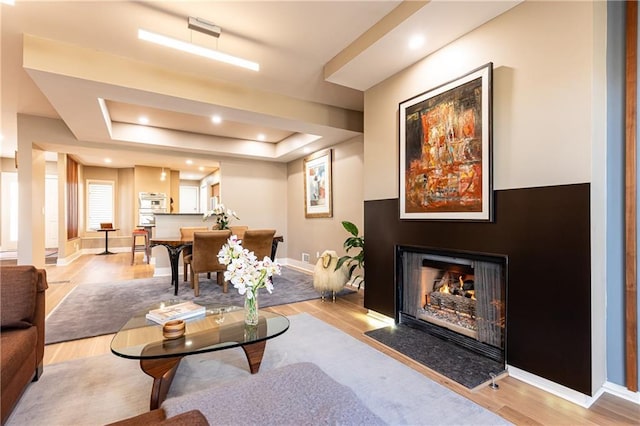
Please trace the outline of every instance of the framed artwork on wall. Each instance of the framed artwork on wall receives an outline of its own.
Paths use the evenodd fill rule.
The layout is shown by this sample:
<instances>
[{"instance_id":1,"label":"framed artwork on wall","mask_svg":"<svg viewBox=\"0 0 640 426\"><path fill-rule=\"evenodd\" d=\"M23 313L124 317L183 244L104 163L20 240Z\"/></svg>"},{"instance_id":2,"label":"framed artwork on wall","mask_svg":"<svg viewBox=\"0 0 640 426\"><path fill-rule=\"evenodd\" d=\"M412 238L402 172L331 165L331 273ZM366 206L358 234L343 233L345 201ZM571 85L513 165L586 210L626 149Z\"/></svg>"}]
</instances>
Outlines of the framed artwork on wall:
<instances>
[{"instance_id":1,"label":"framed artwork on wall","mask_svg":"<svg viewBox=\"0 0 640 426\"><path fill-rule=\"evenodd\" d=\"M399 107L400 177L400 219L464 220L493 221L492 150L492 62L465 75L400 103Z\"/></svg>"},{"instance_id":2,"label":"framed artwork on wall","mask_svg":"<svg viewBox=\"0 0 640 426\"><path fill-rule=\"evenodd\" d=\"M303 162L304 182L305 208L305 218L323 218L332 217L332 149L319 151L304 158Z\"/></svg>"}]
</instances>

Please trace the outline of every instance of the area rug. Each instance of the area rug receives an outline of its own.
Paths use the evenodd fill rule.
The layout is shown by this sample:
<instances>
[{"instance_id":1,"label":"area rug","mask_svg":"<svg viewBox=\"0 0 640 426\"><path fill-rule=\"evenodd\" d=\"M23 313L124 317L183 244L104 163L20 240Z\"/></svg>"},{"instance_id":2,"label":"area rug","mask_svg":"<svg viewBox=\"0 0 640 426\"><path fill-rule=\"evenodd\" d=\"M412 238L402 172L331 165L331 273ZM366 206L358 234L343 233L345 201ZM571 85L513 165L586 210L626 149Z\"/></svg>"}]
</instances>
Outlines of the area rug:
<instances>
[{"instance_id":1,"label":"area rug","mask_svg":"<svg viewBox=\"0 0 640 426\"><path fill-rule=\"evenodd\" d=\"M67 296L46 318L45 344L49 344L114 333L118 331L135 313L147 310L148 306L158 302L175 299L192 300L199 304L212 305L218 304L243 306L244 298L230 285L228 293L222 293L222 287L214 282L215 276L208 280L203 273L200 283L200 295L195 298L189 282L183 282L181 274L178 296L174 296L174 290L170 283L170 277L164 277L86 284L77 285ZM292 303L321 297L313 287L312 275L283 266L281 275L275 276L273 293L269 294L266 290L261 291L259 297L259 307L265 307ZM345 288L339 295L343 295L355 291Z\"/></svg>"},{"instance_id":2,"label":"area rug","mask_svg":"<svg viewBox=\"0 0 640 426\"><path fill-rule=\"evenodd\" d=\"M366 407L388 424L399 425L509 425L504 419L377 350L308 314L290 316L290 329L281 336L268 341L259 374L287 365L303 362L313 362L330 377L353 391ZM101 425L148 411L152 380L141 371L137 361L120 358L110 354L46 366L40 380L29 385L7 423L12 426L50 425ZM245 355L240 347L216 352L186 357L181 363L163 407L171 412L177 402L202 389L225 383L231 384L240 378L250 376ZM324 424L322 416L311 416L307 424ZM251 403L238 400L239 409L247 409ZM277 389L255 389L261 391L277 392ZM209 418L210 424L217 424L215 418Z\"/></svg>"},{"instance_id":3,"label":"area rug","mask_svg":"<svg viewBox=\"0 0 640 426\"><path fill-rule=\"evenodd\" d=\"M405 324L400 324L396 326L387 327L367 332L365 334L418 362L468 388L473 389L491 380L491 374L498 376L506 371L503 364L478 354L449 341L434 336L424 331L413 328Z\"/></svg>"}]
</instances>

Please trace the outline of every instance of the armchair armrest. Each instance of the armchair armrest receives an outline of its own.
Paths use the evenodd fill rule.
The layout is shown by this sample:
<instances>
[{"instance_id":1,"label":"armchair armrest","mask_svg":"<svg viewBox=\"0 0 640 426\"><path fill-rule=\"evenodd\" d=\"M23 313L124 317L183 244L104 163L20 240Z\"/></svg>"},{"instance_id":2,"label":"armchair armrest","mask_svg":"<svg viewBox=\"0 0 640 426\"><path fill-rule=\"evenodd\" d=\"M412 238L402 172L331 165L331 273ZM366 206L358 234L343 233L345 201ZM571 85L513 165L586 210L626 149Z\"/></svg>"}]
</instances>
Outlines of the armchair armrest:
<instances>
[{"instance_id":1,"label":"armchair armrest","mask_svg":"<svg viewBox=\"0 0 640 426\"><path fill-rule=\"evenodd\" d=\"M7 266L0 268L0 327L3 329L36 327L38 332L38 338L36 352L38 364L42 362L44 351L45 313L45 292L48 287L46 275L46 271L29 265L21 265L17 266Z\"/></svg>"},{"instance_id":2,"label":"armchair armrest","mask_svg":"<svg viewBox=\"0 0 640 426\"><path fill-rule=\"evenodd\" d=\"M40 372L42 368L41 366L44 355L45 327L46 308L46 300L45 293L48 287L46 274L46 270L42 269L37 269L37 277L36 300L32 324L37 327L38 333L38 341L36 354L38 361Z\"/></svg>"}]
</instances>

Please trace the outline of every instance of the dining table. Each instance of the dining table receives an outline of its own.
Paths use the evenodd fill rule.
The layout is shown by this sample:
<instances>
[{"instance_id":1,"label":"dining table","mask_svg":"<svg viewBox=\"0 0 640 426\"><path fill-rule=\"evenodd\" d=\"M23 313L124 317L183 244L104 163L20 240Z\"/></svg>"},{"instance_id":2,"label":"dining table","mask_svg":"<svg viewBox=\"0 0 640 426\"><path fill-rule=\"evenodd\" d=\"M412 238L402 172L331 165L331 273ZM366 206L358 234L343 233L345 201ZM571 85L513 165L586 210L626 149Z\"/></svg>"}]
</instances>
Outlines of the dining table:
<instances>
[{"instance_id":1,"label":"dining table","mask_svg":"<svg viewBox=\"0 0 640 426\"><path fill-rule=\"evenodd\" d=\"M150 238L150 247L160 246L164 246L167 250L169 256L171 271L171 285L174 286L174 295L178 296L179 280L179 258L184 249L193 245L193 240L179 237ZM271 251L271 259L275 259L276 252L279 242L283 242L284 238L280 235L273 236Z\"/></svg>"}]
</instances>

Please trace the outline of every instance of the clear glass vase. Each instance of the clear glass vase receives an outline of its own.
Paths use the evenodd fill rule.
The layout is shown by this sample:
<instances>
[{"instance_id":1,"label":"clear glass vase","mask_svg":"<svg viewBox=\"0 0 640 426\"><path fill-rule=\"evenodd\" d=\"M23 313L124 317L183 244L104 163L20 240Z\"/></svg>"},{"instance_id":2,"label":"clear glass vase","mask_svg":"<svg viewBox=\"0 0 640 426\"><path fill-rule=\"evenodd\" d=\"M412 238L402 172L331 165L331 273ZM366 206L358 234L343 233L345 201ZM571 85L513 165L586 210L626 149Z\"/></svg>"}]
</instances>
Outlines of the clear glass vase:
<instances>
[{"instance_id":1,"label":"clear glass vase","mask_svg":"<svg viewBox=\"0 0 640 426\"><path fill-rule=\"evenodd\" d=\"M258 307L257 292L254 292L252 298L245 297L244 309L245 317L245 323L248 325L258 325Z\"/></svg>"}]
</instances>

